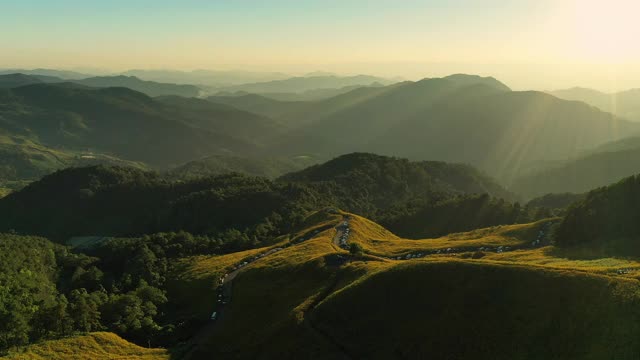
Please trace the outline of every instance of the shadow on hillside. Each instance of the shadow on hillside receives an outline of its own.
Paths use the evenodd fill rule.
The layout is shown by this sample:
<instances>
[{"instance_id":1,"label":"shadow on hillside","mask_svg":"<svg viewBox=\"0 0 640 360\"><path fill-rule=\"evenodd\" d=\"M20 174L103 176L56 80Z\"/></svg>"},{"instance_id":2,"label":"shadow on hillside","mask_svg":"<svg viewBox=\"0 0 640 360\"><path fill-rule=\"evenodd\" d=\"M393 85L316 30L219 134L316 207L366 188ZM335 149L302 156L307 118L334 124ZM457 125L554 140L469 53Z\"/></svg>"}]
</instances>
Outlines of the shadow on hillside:
<instances>
[{"instance_id":1,"label":"shadow on hillside","mask_svg":"<svg viewBox=\"0 0 640 360\"><path fill-rule=\"evenodd\" d=\"M613 257L622 259L633 260L640 260L640 247L628 241L618 241L616 242L610 242L603 244L587 244L578 246L566 247L559 247L557 246L551 247L545 250L545 255L561 258L566 258L572 260L594 260L604 258L609 258Z\"/></svg>"}]
</instances>

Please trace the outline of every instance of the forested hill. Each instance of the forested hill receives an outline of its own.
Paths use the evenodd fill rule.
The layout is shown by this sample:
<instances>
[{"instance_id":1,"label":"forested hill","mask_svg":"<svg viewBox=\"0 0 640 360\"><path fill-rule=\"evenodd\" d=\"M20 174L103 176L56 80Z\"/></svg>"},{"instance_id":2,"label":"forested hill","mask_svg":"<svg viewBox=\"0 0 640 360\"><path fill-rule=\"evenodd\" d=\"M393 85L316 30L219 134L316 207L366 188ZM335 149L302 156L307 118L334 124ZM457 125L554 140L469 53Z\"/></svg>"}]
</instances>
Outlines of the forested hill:
<instances>
[{"instance_id":1,"label":"forested hill","mask_svg":"<svg viewBox=\"0 0 640 360\"><path fill-rule=\"evenodd\" d=\"M255 246L258 242L270 239L290 229L305 212L319 205L309 189L299 186L271 182L264 178L250 177L236 174L174 182L166 180L155 173L130 168L97 166L84 168L71 168L56 172L0 200L0 231L14 230L23 233L42 235L55 240L64 241L73 236L117 236L146 234L163 231L186 231L196 234L212 235L222 243L235 242L237 248Z\"/></svg>"},{"instance_id":2,"label":"forested hill","mask_svg":"<svg viewBox=\"0 0 640 360\"><path fill-rule=\"evenodd\" d=\"M103 166L65 169L48 176L0 200L0 230L39 235L62 241L75 236L125 236L167 231L187 231L194 234L210 236L224 248L231 249L251 247L285 232L295 225L306 212L328 206L333 206L397 223L399 217L410 216L425 208L433 209L443 203L451 210L452 201L458 206L484 207L493 201L487 196L476 202L475 197L488 192L494 196L512 198L509 193L470 167L433 162L417 163L369 154L351 154L299 173L293 173L274 181L264 178L233 174L177 180L170 180L156 173L129 168ZM504 201L492 209L510 216L490 216L478 223L485 226L524 220L520 208ZM441 229L428 217L420 220L420 227L436 233L465 230L470 226L464 218ZM420 234L420 230L412 230L412 234Z\"/></svg>"},{"instance_id":3,"label":"forested hill","mask_svg":"<svg viewBox=\"0 0 640 360\"><path fill-rule=\"evenodd\" d=\"M380 199L380 203L399 201L410 199L421 193L434 193L479 194L486 193L494 197L515 200L515 195L507 191L494 180L471 166L460 164L454 164L436 161L421 161L413 162L406 159L379 155L368 153L354 153L340 156L325 163L312 166L305 169L282 176L280 180L309 183L332 182L342 187L360 187L373 198L378 194L393 193L396 197L403 191L407 193L393 199Z\"/></svg>"},{"instance_id":4,"label":"forested hill","mask_svg":"<svg viewBox=\"0 0 640 360\"><path fill-rule=\"evenodd\" d=\"M550 213L534 208L521 207L516 201L516 196L503 188L490 178L471 166L430 161L412 162L408 160L365 153L354 153L341 156L323 164L315 165L303 170L282 176L279 180L307 184L339 207L375 219L399 235L413 238L432 237L494 225L524 222L546 216Z\"/></svg>"},{"instance_id":5,"label":"forested hill","mask_svg":"<svg viewBox=\"0 0 640 360\"><path fill-rule=\"evenodd\" d=\"M640 255L640 207L640 176L631 176L615 184L597 189L590 192L585 199L573 205L568 211L557 231L557 243L562 246L581 245L592 246L598 248L627 255Z\"/></svg>"},{"instance_id":6,"label":"forested hill","mask_svg":"<svg viewBox=\"0 0 640 360\"><path fill-rule=\"evenodd\" d=\"M21 137L42 145L67 150L85 150L110 153L128 160L142 161L155 166L165 166L181 163L216 153L235 154L257 153L260 136L269 136L279 126L270 119L227 107L221 107L208 103L200 107L187 106L181 102L158 101L138 92L125 88L92 89L72 84L36 84L0 91L0 133L5 133L12 137ZM255 129L255 133L243 129Z\"/></svg>"}]
</instances>

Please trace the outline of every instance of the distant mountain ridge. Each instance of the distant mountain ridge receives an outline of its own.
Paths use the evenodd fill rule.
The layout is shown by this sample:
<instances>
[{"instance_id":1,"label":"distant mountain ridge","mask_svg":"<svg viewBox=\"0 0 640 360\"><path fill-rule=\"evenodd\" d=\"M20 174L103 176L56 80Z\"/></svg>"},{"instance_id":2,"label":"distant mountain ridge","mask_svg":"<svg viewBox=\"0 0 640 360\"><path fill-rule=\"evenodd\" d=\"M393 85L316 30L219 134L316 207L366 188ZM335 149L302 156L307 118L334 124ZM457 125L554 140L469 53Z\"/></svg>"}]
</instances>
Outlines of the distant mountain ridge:
<instances>
[{"instance_id":1,"label":"distant mountain ridge","mask_svg":"<svg viewBox=\"0 0 640 360\"><path fill-rule=\"evenodd\" d=\"M354 86L367 86L376 83L387 85L392 83L393 81L378 77L366 75L344 76L325 75L323 76L296 77L280 80L275 80L266 82L252 83L226 87L220 88L219 91L227 91L231 92L244 91L257 94L276 93L300 93L313 90L322 89L333 89Z\"/></svg>"},{"instance_id":2,"label":"distant mountain ridge","mask_svg":"<svg viewBox=\"0 0 640 360\"><path fill-rule=\"evenodd\" d=\"M93 76L91 75L77 72L73 71L64 70L50 69L38 68L40 69L8 69L0 70L0 75L20 73L27 75L42 76L56 77L65 80L73 80L86 78Z\"/></svg>"},{"instance_id":3,"label":"distant mountain ridge","mask_svg":"<svg viewBox=\"0 0 640 360\"><path fill-rule=\"evenodd\" d=\"M193 85L184 85L146 81L140 79L132 76L107 76L91 77L80 79L65 79L58 77L39 75L29 75L22 73L14 73L10 74L0 75L0 88L9 88L33 84L54 83L71 83L91 87L103 88L112 87L124 87L144 93L150 96L157 96L176 95L186 97L195 97L203 95L203 90Z\"/></svg>"},{"instance_id":4,"label":"distant mountain ridge","mask_svg":"<svg viewBox=\"0 0 640 360\"><path fill-rule=\"evenodd\" d=\"M634 121L640 121L640 89L633 89L612 93L606 93L591 89L578 87L574 88L552 91L551 94L560 98L570 100L581 101L599 108L603 110Z\"/></svg>"},{"instance_id":5,"label":"distant mountain ridge","mask_svg":"<svg viewBox=\"0 0 640 360\"><path fill-rule=\"evenodd\" d=\"M197 70L189 71L165 70L131 69L122 73L122 75L130 76L134 76L144 80L182 84L204 85L212 87L218 87L236 85L246 83L262 82L266 81L281 80L291 77L290 75L279 72L265 72L253 71L231 70Z\"/></svg>"},{"instance_id":6,"label":"distant mountain ridge","mask_svg":"<svg viewBox=\"0 0 640 360\"><path fill-rule=\"evenodd\" d=\"M133 76L117 75L119 76L108 76L92 77L73 81L76 83L88 86L97 87L126 87L146 94L150 96L177 95L185 97L196 97L202 95L202 90L196 86L192 85L171 84L167 83L160 83L152 81L145 81Z\"/></svg>"},{"instance_id":7,"label":"distant mountain ridge","mask_svg":"<svg viewBox=\"0 0 640 360\"><path fill-rule=\"evenodd\" d=\"M537 196L549 193L572 192L585 192L603 186L612 184L624 178L640 173L640 137L631 137L597 147L581 156L564 162L558 165L537 171L533 173L518 178L512 186L512 190L527 196Z\"/></svg>"},{"instance_id":8,"label":"distant mountain ridge","mask_svg":"<svg viewBox=\"0 0 640 360\"><path fill-rule=\"evenodd\" d=\"M478 167L507 184L537 161L573 158L586 149L621 138L623 134L640 133L640 125L620 119L582 103L562 100L547 94L531 91L515 92L495 79L460 74L447 77L400 83L380 88L362 88L328 99L303 105L295 102L282 102L264 101L260 104L254 101L252 111L265 111L286 123L299 125L272 143L272 150L281 154L322 154L330 156L360 151L405 157L414 160L436 160L467 163Z\"/></svg>"}]
</instances>

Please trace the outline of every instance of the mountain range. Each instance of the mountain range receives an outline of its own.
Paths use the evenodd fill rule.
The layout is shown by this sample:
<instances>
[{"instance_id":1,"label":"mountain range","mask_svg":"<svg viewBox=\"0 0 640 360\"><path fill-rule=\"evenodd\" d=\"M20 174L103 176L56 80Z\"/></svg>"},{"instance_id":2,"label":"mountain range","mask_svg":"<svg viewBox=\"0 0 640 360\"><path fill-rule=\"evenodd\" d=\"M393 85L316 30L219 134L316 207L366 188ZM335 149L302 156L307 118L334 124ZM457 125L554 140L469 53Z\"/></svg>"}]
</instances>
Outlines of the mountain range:
<instances>
[{"instance_id":1,"label":"mountain range","mask_svg":"<svg viewBox=\"0 0 640 360\"><path fill-rule=\"evenodd\" d=\"M310 102L280 102L253 95L224 99L217 97L209 100L224 102L245 110L261 113L291 125L291 130L275 139L270 148L277 154L320 154L332 156L348 152L362 151L407 157L414 160L437 160L468 163L478 167L508 184L538 161L563 160L575 157L583 151L605 143L638 133L640 126L579 102L562 100L544 93L532 91L513 91L495 79L464 75L454 75L449 77L401 83L375 88L361 88L325 100Z\"/></svg>"}]
</instances>

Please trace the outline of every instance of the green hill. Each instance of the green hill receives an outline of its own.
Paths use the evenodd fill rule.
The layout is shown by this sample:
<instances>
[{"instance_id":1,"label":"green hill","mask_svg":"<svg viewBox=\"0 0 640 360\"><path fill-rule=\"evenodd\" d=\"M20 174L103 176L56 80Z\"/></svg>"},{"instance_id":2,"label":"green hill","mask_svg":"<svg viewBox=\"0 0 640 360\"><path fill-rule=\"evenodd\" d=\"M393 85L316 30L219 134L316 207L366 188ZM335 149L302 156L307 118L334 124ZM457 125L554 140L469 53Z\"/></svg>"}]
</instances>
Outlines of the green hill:
<instances>
[{"instance_id":1,"label":"green hill","mask_svg":"<svg viewBox=\"0 0 640 360\"><path fill-rule=\"evenodd\" d=\"M534 207L522 207L516 203L517 196L507 191L490 178L471 166L430 161L414 162L403 159L364 153L355 153L341 156L323 164L315 165L303 170L282 176L279 180L307 184L340 208L372 218L400 235L413 238L438 236L495 225L527 222L551 215L551 210Z\"/></svg>"},{"instance_id":2,"label":"green hill","mask_svg":"<svg viewBox=\"0 0 640 360\"><path fill-rule=\"evenodd\" d=\"M325 163L312 166L303 170L282 176L280 180L305 183L332 183L341 188L346 192L345 196L337 196L343 201L348 202L350 198L356 197L358 193L366 194L378 207L389 206L396 202L402 202L422 196L430 196L440 193L467 194L480 194L487 193L492 196L511 200L516 197L504 189L492 179L479 171L468 165L431 161L413 162L406 159L384 156L367 153L354 153L337 157ZM365 209L354 210L354 212L363 213Z\"/></svg>"},{"instance_id":3,"label":"green hill","mask_svg":"<svg viewBox=\"0 0 640 360\"><path fill-rule=\"evenodd\" d=\"M403 224L402 219L414 216L416 227L411 234L420 236L467 230L474 227L526 221L531 218L520 209L504 201L492 201L488 196L466 197L460 196L488 193L496 197L512 199L512 195L488 178L469 166L434 162L413 163L406 160L367 154L350 154L308 169L286 175L276 181L233 174L210 177L189 176L189 171L199 175L199 169L173 174L168 179L158 174L129 168L109 167L95 167L68 169L54 173L0 200L0 229L44 235L62 241L75 236L126 236L165 231L184 231L218 237L222 243L236 242L238 248L254 246L274 235L281 235L297 223L306 210L333 205L380 219L389 224ZM467 207L481 209L490 203L486 218L459 217L455 222L440 222L441 217L420 216L422 209L438 209ZM227 232L236 229L239 233L235 235ZM235 167L240 164L232 159Z\"/></svg>"},{"instance_id":4,"label":"green hill","mask_svg":"<svg viewBox=\"0 0 640 360\"><path fill-rule=\"evenodd\" d=\"M640 344L635 337L638 327L633 308L637 298L635 277L615 274L618 267L640 268L639 262L613 258L576 261L554 255L554 247L526 248L504 252L471 250L480 248L528 244L549 222L484 229L442 238L417 241L398 238L374 223L351 214L349 241L361 244L366 253L360 258L330 246L336 230L327 230L300 244L292 246L250 264L233 281L232 303L223 308L220 320L197 336L189 359L278 357L283 359L308 358L393 358L458 358L499 359L572 358L601 359L613 354L615 358L631 359L640 352ZM217 279L234 260L226 257L199 257L185 259L180 279L180 289L196 286L199 296L191 300L203 305L202 294L215 295L215 286L206 287L206 279ZM434 254L411 259L404 254ZM433 250L458 249L435 254ZM338 218L324 221L342 222Z\"/></svg>"},{"instance_id":5,"label":"green hill","mask_svg":"<svg viewBox=\"0 0 640 360\"><path fill-rule=\"evenodd\" d=\"M92 89L75 86L41 84L14 88L0 93L0 130L14 136L22 136L46 146L60 149L90 151L100 153L109 153L125 159L145 162L160 167L180 163L216 153L239 154L257 152L255 143L242 140L246 135L242 129L254 127L263 133L278 126L264 118L237 110L212 106L192 109L178 102L172 104L154 100L141 93L125 88ZM225 125L225 122L242 124L243 126Z\"/></svg>"},{"instance_id":6,"label":"green hill","mask_svg":"<svg viewBox=\"0 0 640 360\"><path fill-rule=\"evenodd\" d=\"M47 359L54 360L80 360L87 359L104 360L119 359L142 360L166 360L170 359L169 353L163 349L149 349L130 343L114 334L105 332L97 332L86 335L70 337L65 339L49 341L29 346L22 352L14 353L5 358L15 360L43 360Z\"/></svg>"},{"instance_id":7,"label":"green hill","mask_svg":"<svg viewBox=\"0 0 640 360\"><path fill-rule=\"evenodd\" d=\"M550 245L555 218L527 224L490 227L441 237L417 240L403 239L364 217L334 209L311 212L283 235L255 249L226 254L210 253L205 238L176 234L158 234L130 239L107 239L85 254L75 254L41 238L1 235L2 258L0 277L10 278L11 296L0 297L0 316L9 299L37 302L40 296L54 298L74 326L86 326L91 319L123 333L141 344L153 332L152 347L161 340L172 346L169 350L143 349L107 332L40 342L9 355L19 359L80 358L89 354L97 358L166 358L171 354L184 359L241 358L319 359L444 357L490 359L567 359L636 358L640 352L638 316L634 310L638 300L637 279L640 263L637 259L596 255L577 258L577 253ZM359 252L348 252L335 244L347 220L349 229L348 242L357 245ZM106 187L141 175L134 173L110 173L99 181ZM226 304L217 301L219 280L228 273L226 284ZM162 326L135 331L136 324L146 326L148 322L161 321ZM76 182L98 182L94 174L88 173ZM14 339L5 335L7 322L0 324L0 339ZM57 329L56 321L46 321L47 329ZM219 315L215 322L208 319L213 310ZM68 306L57 292L68 294ZM161 303L148 305L146 297ZM54 305L50 319L57 319ZM35 307L24 306L26 315ZM141 316L136 323L128 318Z\"/></svg>"},{"instance_id":8,"label":"green hill","mask_svg":"<svg viewBox=\"0 0 640 360\"><path fill-rule=\"evenodd\" d=\"M609 186L596 189L588 193L586 198L570 207L557 232L557 243L564 246L576 245L592 247L602 251L637 256L640 252L640 244L637 240L640 235L640 222L638 222L638 205L640 201L639 193L640 185L640 176L631 176Z\"/></svg>"},{"instance_id":9,"label":"green hill","mask_svg":"<svg viewBox=\"0 0 640 360\"><path fill-rule=\"evenodd\" d=\"M516 179L511 188L515 192L528 196L534 196L554 192L585 192L595 188L608 185L635 174L640 173L640 138L634 137L602 145L577 158L566 161L559 165L534 172L528 175Z\"/></svg>"},{"instance_id":10,"label":"green hill","mask_svg":"<svg viewBox=\"0 0 640 360\"><path fill-rule=\"evenodd\" d=\"M353 357L372 359L408 358L493 359L604 359L609 358L630 359L640 351L639 345L634 336L638 330L633 308L635 281L614 281L605 277L540 270L526 267L468 262L444 261L405 264L374 274L333 294L320 304L312 314L312 321L320 331L342 346L343 352Z\"/></svg>"},{"instance_id":11,"label":"green hill","mask_svg":"<svg viewBox=\"0 0 640 360\"><path fill-rule=\"evenodd\" d=\"M179 181L169 181L157 174L130 168L97 166L99 167L71 168L56 172L0 200L0 229L7 231L13 229L22 233L39 234L62 242L73 236L119 236L140 235L163 231L185 231L213 236L222 243L230 243L238 248L248 247L281 234L297 223L307 207L320 205L312 190L291 184L273 182L266 179L233 174Z\"/></svg>"}]
</instances>

